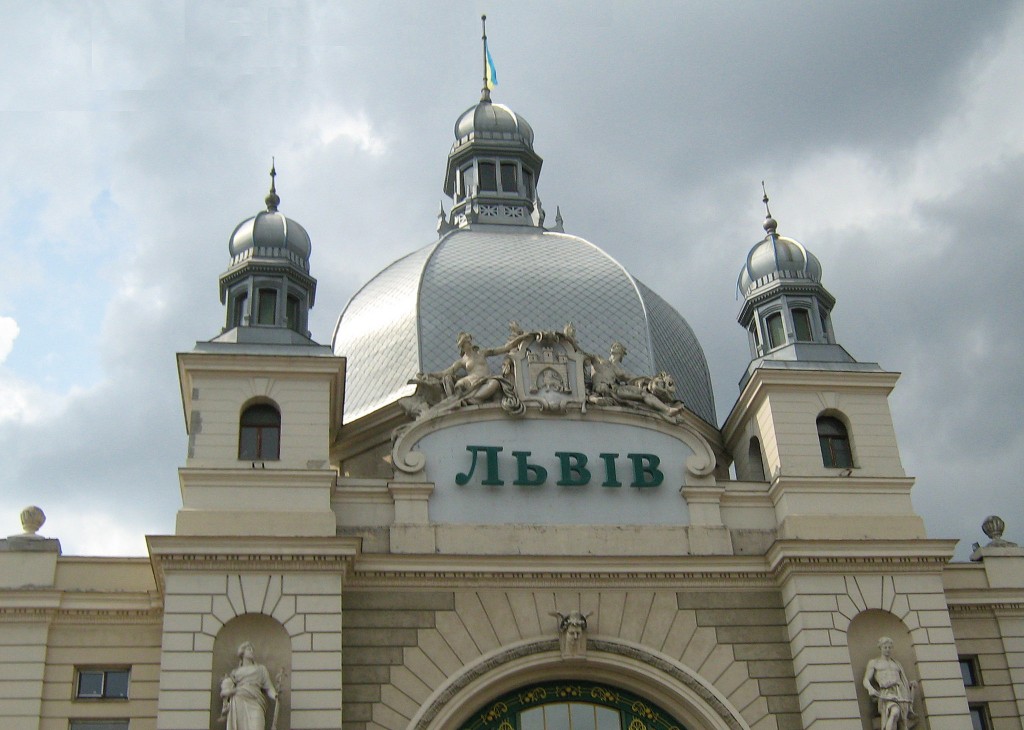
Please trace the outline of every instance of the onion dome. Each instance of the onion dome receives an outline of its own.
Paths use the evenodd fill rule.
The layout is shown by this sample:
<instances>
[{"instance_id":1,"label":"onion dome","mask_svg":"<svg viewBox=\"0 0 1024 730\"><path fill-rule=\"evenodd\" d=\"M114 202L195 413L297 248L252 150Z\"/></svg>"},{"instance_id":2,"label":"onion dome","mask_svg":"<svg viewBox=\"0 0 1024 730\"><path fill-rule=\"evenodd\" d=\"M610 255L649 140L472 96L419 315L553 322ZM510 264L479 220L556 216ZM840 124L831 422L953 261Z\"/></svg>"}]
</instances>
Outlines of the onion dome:
<instances>
[{"instance_id":1,"label":"onion dome","mask_svg":"<svg viewBox=\"0 0 1024 730\"><path fill-rule=\"evenodd\" d=\"M488 100L483 100L468 109L457 119L455 126L455 139L460 142L471 135L477 138L496 140L519 140L532 150L534 138L533 129L526 120L508 107Z\"/></svg>"},{"instance_id":2,"label":"onion dome","mask_svg":"<svg viewBox=\"0 0 1024 730\"><path fill-rule=\"evenodd\" d=\"M270 191L265 199L267 209L240 223L232 233L229 243L229 252L232 258L232 264L236 264L247 258L278 258L285 259L299 266L305 271L309 271L309 259L311 252L311 240L305 229L295 221L286 217L277 210L281 200L276 191L275 179L277 171L272 168L271 174L272 180Z\"/></svg>"},{"instance_id":3,"label":"onion dome","mask_svg":"<svg viewBox=\"0 0 1024 730\"><path fill-rule=\"evenodd\" d=\"M778 224L768 210L764 226L767 236L751 249L739 274L737 285L742 295L747 295L753 288L767 284L775 280L789 278L795 279L801 278L820 283L822 272L821 265L817 258L796 240L778 235L777 230ZM766 195L764 199L766 207L768 200Z\"/></svg>"}]
</instances>

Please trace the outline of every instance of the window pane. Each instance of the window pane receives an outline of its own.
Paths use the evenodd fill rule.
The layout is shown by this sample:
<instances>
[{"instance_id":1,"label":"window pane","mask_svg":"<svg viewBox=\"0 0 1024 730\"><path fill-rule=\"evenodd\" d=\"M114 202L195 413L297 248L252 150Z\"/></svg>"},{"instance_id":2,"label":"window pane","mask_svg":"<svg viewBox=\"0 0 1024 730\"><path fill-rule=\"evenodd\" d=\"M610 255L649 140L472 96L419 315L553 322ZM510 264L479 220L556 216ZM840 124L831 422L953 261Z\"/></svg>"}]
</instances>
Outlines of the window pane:
<instances>
[{"instance_id":1,"label":"window pane","mask_svg":"<svg viewBox=\"0 0 1024 730\"><path fill-rule=\"evenodd\" d=\"M235 326L242 326L247 300L247 293L243 293L235 299L234 309L232 317L232 324Z\"/></svg>"},{"instance_id":2,"label":"window pane","mask_svg":"<svg viewBox=\"0 0 1024 730\"><path fill-rule=\"evenodd\" d=\"M525 190L527 198L532 199L534 196L534 191L533 174L531 170L524 168L524 182L526 190Z\"/></svg>"},{"instance_id":3,"label":"window pane","mask_svg":"<svg viewBox=\"0 0 1024 730\"><path fill-rule=\"evenodd\" d=\"M558 704L556 705L546 705L544 708L546 726L546 730L570 730L568 709L568 705L564 704Z\"/></svg>"},{"instance_id":4,"label":"window pane","mask_svg":"<svg viewBox=\"0 0 1024 730\"><path fill-rule=\"evenodd\" d=\"M259 427L243 427L240 429L239 450L239 459L254 459L258 458L258 447Z\"/></svg>"},{"instance_id":5,"label":"window pane","mask_svg":"<svg viewBox=\"0 0 1024 730\"><path fill-rule=\"evenodd\" d=\"M595 706L587 704L575 703L569 705L572 730L596 730L596 725Z\"/></svg>"},{"instance_id":6,"label":"window pane","mask_svg":"<svg viewBox=\"0 0 1024 730\"><path fill-rule=\"evenodd\" d=\"M261 431L260 445L258 458L271 460L275 460L279 458L279 439L280 433L278 428L270 427L263 427Z\"/></svg>"},{"instance_id":7,"label":"window pane","mask_svg":"<svg viewBox=\"0 0 1024 730\"><path fill-rule=\"evenodd\" d=\"M987 716L982 706L970 706L970 714L973 730L989 730L989 725L987 721Z\"/></svg>"},{"instance_id":8,"label":"window pane","mask_svg":"<svg viewBox=\"0 0 1024 730\"><path fill-rule=\"evenodd\" d=\"M289 295L287 299L287 325L289 328L298 332L300 324L299 319L299 313L300 309L299 304L299 300L297 297Z\"/></svg>"},{"instance_id":9,"label":"window pane","mask_svg":"<svg viewBox=\"0 0 1024 730\"><path fill-rule=\"evenodd\" d=\"M792 312L796 337L797 341L802 342L812 342L813 338L811 330L810 317L806 309L794 309Z\"/></svg>"},{"instance_id":10,"label":"window pane","mask_svg":"<svg viewBox=\"0 0 1024 730\"><path fill-rule=\"evenodd\" d=\"M476 177L474 168L470 166L462 169L462 185L464 194L471 194L476 183Z\"/></svg>"},{"instance_id":11,"label":"window pane","mask_svg":"<svg viewBox=\"0 0 1024 730\"><path fill-rule=\"evenodd\" d=\"M77 696L83 698L97 698L102 697L103 691L103 672L99 671L81 671L79 674Z\"/></svg>"},{"instance_id":12,"label":"window pane","mask_svg":"<svg viewBox=\"0 0 1024 730\"><path fill-rule=\"evenodd\" d=\"M964 685L968 687L972 686L976 686L981 684L977 667L977 660L973 657L960 658L959 662Z\"/></svg>"},{"instance_id":13,"label":"window pane","mask_svg":"<svg viewBox=\"0 0 1024 730\"><path fill-rule=\"evenodd\" d=\"M106 672L106 679L104 691L104 697L111 698L128 698L129 672L126 670L112 670Z\"/></svg>"},{"instance_id":14,"label":"window pane","mask_svg":"<svg viewBox=\"0 0 1024 730\"><path fill-rule=\"evenodd\" d=\"M256 426L265 425L278 426L280 423L280 415L276 408L267 404L259 404L248 407L244 412L241 421L242 425L247 426Z\"/></svg>"},{"instance_id":15,"label":"window pane","mask_svg":"<svg viewBox=\"0 0 1024 730\"><path fill-rule=\"evenodd\" d=\"M596 712L597 722L597 730L621 730L621 716L619 711L604 707L598 707Z\"/></svg>"},{"instance_id":16,"label":"window pane","mask_svg":"<svg viewBox=\"0 0 1024 730\"><path fill-rule=\"evenodd\" d=\"M786 340L782 317L780 313L775 313L768 317L767 322L769 336L770 346L774 348L785 344Z\"/></svg>"},{"instance_id":17,"label":"window pane","mask_svg":"<svg viewBox=\"0 0 1024 730\"><path fill-rule=\"evenodd\" d=\"M263 289L259 291L258 313L257 324L269 324L271 325L275 323L276 304L276 298L277 292L274 290Z\"/></svg>"},{"instance_id":18,"label":"window pane","mask_svg":"<svg viewBox=\"0 0 1024 730\"><path fill-rule=\"evenodd\" d=\"M543 707L538 707L520 713L520 730L544 730Z\"/></svg>"},{"instance_id":19,"label":"window pane","mask_svg":"<svg viewBox=\"0 0 1024 730\"><path fill-rule=\"evenodd\" d=\"M517 169L515 163L501 163L501 183L502 191L508 193L514 193L518 192Z\"/></svg>"},{"instance_id":20,"label":"window pane","mask_svg":"<svg viewBox=\"0 0 1024 730\"><path fill-rule=\"evenodd\" d=\"M480 185L480 189L484 191L497 191L496 167L495 163L491 162L479 162Z\"/></svg>"}]
</instances>

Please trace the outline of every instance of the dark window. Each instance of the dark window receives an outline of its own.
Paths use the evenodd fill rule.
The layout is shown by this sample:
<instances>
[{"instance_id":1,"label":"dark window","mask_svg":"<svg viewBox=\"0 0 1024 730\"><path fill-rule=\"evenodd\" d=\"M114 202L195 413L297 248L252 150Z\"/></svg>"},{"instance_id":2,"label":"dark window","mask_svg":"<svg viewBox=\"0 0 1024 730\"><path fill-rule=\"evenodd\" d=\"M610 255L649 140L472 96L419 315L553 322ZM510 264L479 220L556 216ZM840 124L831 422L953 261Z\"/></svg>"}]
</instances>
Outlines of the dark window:
<instances>
[{"instance_id":1,"label":"dark window","mask_svg":"<svg viewBox=\"0 0 1024 730\"><path fill-rule=\"evenodd\" d=\"M796 338L797 342L809 342L813 341L811 326L810 316L807 310L803 309L793 309L792 314Z\"/></svg>"},{"instance_id":2,"label":"dark window","mask_svg":"<svg viewBox=\"0 0 1024 730\"><path fill-rule=\"evenodd\" d=\"M267 404L256 404L246 409L242 414L240 424L239 451L239 459L248 460L279 460L280 436L280 414L276 408Z\"/></svg>"},{"instance_id":3,"label":"dark window","mask_svg":"<svg viewBox=\"0 0 1024 730\"><path fill-rule=\"evenodd\" d=\"M849 437L845 426L838 418L824 416L817 419L817 428L822 456L824 466L834 468L852 468L853 464Z\"/></svg>"},{"instance_id":4,"label":"dark window","mask_svg":"<svg viewBox=\"0 0 1024 730\"><path fill-rule=\"evenodd\" d=\"M270 289L259 289L257 323L271 325L275 324L276 313L277 295L276 290Z\"/></svg>"},{"instance_id":5,"label":"dark window","mask_svg":"<svg viewBox=\"0 0 1024 730\"><path fill-rule=\"evenodd\" d=\"M484 191L497 191L496 165L492 162L480 162L478 166L480 178L480 189Z\"/></svg>"},{"instance_id":6,"label":"dark window","mask_svg":"<svg viewBox=\"0 0 1024 730\"><path fill-rule=\"evenodd\" d=\"M524 168L523 173L526 197L530 199L534 198L534 178L533 173L531 170Z\"/></svg>"},{"instance_id":7,"label":"dark window","mask_svg":"<svg viewBox=\"0 0 1024 730\"><path fill-rule=\"evenodd\" d=\"M501 163L501 183L502 191L506 193L518 193L517 168L516 163Z\"/></svg>"},{"instance_id":8,"label":"dark window","mask_svg":"<svg viewBox=\"0 0 1024 730\"><path fill-rule=\"evenodd\" d=\"M766 479L759 439L756 437L751 437L749 444L748 449L749 479L756 481L763 481Z\"/></svg>"},{"instance_id":9,"label":"dark window","mask_svg":"<svg viewBox=\"0 0 1024 730\"><path fill-rule=\"evenodd\" d=\"M828 316L827 312L820 307L818 311L820 320L823 337L825 341L829 341L828 327L827 324L828 320Z\"/></svg>"},{"instance_id":10,"label":"dark window","mask_svg":"<svg viewBox=\"0 0 1024 730\"><path fill-rule=\"evenodd\" d=\"M245 310L248 298L248 294L243 292L235 298L233 306L232 319L232 326L242 326L244 323Z\"/></svg>"},{"instance_id":11,"label":"dark window","mask_svg":"<svg viewBox=\"0 0 1024 730\"><path fill-rule=\"evenodd\" d=\"M971 687L981 685L980 673L978 667L977 658L973 656L962 656L958 658L962 677L965 687Z\"/></svg>"},{"instance_id":12,"label":"dark window","mask_svg":"<svg viewBox=\"0 0 1024 730\"><path fill-rule=\"evenodd\" d=\"M991 730L992 724L987 705L983 704L970 704L969 709L973 730Z\"/></svg>"},{"instance_id":13,"label":"dark window","mask_svg":"<svg viewBox=\"0 0 1024 730\"><path fill-rule=\"evenodd\" d=\"M129 669L79 669L75 697L81 699L126 699L128 695Z\"/></svg>"},{"instance_id":14,"label":"dark window","mask_svg":"<svg viewBox=\"0 0 1024 730\"><path fill-rule=\"evenodd\" d=\"M129 730L129 719L104 720L93 720L71 719L70 722L69 730Z\"/></svg>"},{"instance_id":15,"label":"dark window","mask_svg":"<svg viewBox=\"0 0 1024 730\"><path fill-rule=\"evenodd\" d=\"M769 337L770 347L775 348L784 345L786 342L785 332L781 313L776 312L768 317L766 321Z\"/></svg>"},{"instance_id":16,"label":"dark window","mask_svg":"<svg viewBox=\"0 0 1024 730\"><path fill-rule=\"evenodd\" d=\"M292 295L287 296L286 306L287 326L291 329L301 333L300 310L300 302L298 298Z\"/></svg>"}]
</instances>

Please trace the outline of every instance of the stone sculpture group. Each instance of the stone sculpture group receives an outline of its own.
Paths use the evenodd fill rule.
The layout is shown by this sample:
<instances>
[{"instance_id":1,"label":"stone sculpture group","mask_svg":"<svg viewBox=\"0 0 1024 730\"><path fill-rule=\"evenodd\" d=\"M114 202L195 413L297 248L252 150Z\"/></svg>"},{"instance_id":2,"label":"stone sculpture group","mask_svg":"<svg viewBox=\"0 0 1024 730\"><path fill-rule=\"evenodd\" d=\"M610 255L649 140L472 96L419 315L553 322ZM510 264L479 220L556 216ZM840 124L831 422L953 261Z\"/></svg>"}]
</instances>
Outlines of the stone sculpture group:
<instances>
[{"instance_id":1,"label":"stone sculpture group","mask_svg":"<svg viewBox=\"0 0 1024 730\"><path fill-rule=\"evenodd\" d=\"M677 398L672 376L663 371L651 376L637 376L621 365L628 351L620 342L612 343L608 358L579 349L574 326L570 323L561 331L525 331L514 321L509 323L510 334L506 342L499 347L483 348L474 343L472 334L460 332L457 339L460 356L444 371L418 374L408 382L417 385L416 395L403 400L402 406L416 418L438 415L466 406L483 404L499 401L506 412L517 415L525 411L524 401L542 391L561 393L559 397L538 400L543 410L565 410L565 403L573 400L572 366L578 362L583 367L578 404L584 411L587 404L599 406L615 406L657 415L674 423L685 408ZM536 363L540 369L528 376L528 384L517 378L517 368L526 368L528 363ZM492 372L488 358L504 355L500 374ZM542 367L549 360L551 367Z\"/></svg>"}]
</instances>

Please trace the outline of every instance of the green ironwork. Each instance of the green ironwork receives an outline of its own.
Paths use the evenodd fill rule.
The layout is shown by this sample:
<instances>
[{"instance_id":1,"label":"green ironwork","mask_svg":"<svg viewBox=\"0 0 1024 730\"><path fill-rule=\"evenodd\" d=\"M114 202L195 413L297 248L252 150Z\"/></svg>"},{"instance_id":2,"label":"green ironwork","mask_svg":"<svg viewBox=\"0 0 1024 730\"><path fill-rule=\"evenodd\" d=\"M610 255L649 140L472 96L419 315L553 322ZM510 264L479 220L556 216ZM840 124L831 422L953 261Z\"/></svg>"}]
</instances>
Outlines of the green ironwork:
<instances>
[{"instance_id":1,"label":"green ironwork","mask_svg":"<svg viewBox=\"0 0 1024 730\"><path fill-rule=\"evenodd\" d=\"M588 682L559 680L526 686L490 702L471 717L460 730L686 730L685 726L652 702L616 687ZM556 724L547 718L554 715L556 705L567 705L567 711ZM617 715L618 729L603 722ZM589 713L593 716L594 721L578 722ZM545 713L529 713L539 707L546 707ZM523 721L523 713L527 714L528 721Z\"/></svg>"}]
</instances>

